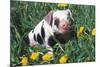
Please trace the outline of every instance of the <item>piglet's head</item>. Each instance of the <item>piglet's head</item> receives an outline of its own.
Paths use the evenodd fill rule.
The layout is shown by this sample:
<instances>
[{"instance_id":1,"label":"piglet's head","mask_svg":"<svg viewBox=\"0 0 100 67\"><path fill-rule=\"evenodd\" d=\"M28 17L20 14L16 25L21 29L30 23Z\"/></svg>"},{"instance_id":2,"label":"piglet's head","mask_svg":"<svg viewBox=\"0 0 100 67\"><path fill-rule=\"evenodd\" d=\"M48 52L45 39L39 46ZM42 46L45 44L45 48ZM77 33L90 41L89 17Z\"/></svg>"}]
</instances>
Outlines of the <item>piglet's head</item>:
<instances>
[{"instance_id":1,"label":"piglet's head","mask_svg":"<svg viewBox=\"0 0 100 67\"><path fill-rule=\"evenodd\" d=\"M66 10L55 10L54 12L52 9L44 19L46 20L48 24L50 24L54 32L61 33L67 32L70 31L71 25L72 25L74 20L73 19L71 11L68 9Z\"/></svg>"}]
</instances>

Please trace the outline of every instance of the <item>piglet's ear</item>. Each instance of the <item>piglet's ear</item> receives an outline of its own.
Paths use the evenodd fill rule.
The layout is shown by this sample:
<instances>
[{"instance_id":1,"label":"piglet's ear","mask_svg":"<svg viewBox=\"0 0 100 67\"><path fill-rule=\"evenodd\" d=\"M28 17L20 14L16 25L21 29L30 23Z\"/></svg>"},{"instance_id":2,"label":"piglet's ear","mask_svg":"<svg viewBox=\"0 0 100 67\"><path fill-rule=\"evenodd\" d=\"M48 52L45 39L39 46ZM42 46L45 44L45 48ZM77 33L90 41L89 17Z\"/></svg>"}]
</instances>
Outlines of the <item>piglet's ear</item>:
<instances>
[{"instance_id":1,"label":"piglet's ear","mask_svg":"<svg viewBox=\"0 0 100 67\"><path fill-rule=\"evenodd\" d=\"M53 19L53 15L54 11L52 9L44 18L45 21L49 24L51 24Z\"/></svg>"},{"instance_id":2,"label":"piglet's ear","mask_svg":"<svg viewBox=\"0 0 100 67\"><path fill-rule=\"evenodd\" d=\"M72 13L70 9L67 9L66 11L71 20L74 22L74 20L72 16Z\"/></svg>"},{"instance_id":3,"label":"piglet's ear","mask_svg":"<svg viewBox=\"0 0 100 67\"><path fill-rule=\"evenodd\" d=\"M67 9L66 11L69 16L73 15L72 14L70 9Z\"/></svg>"}]
</instances>

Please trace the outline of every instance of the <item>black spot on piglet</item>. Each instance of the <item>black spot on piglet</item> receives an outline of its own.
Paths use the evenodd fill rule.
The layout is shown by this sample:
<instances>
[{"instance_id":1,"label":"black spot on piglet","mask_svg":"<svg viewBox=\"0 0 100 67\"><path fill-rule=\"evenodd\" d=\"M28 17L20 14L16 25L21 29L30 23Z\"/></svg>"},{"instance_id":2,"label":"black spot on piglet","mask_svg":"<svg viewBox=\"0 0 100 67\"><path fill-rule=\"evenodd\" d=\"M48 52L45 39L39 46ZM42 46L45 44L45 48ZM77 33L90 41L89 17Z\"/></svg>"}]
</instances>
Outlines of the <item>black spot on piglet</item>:
<instances>
[{"instance_id":1,"label":"black spot on piglet","mask_svg":"<svg viewBox=\"0 0 100 67\"><path fill-rule=\"evenodd\" d=\"M55 19L54 23L58 28L59 23L59 19L57 19L59 18Z\"/></svg>"},{"instance_id":2,"label":"black spot on piglet","mask_svg":"<svg viewBox=\"0 0 100 67\"><path fill-rule=\"evenodd\" d=\"M41 36L38 34L37 35L37 41L39 44L43 44L43 40Z\"/></svg>"},{"instance_id":3,"label":"black spot on piglet","mask_svg":"<svg viewBox=\"0 0 100 67\"><path fill-rule=\"evenodd\" d=\"M36 39L36 35L34 33L34 37L33 35L35 41L38 41Z\"/></svg>"},{"instance_id":4,"label":"black spot on piglet","mask_svg":"<svg viewBox=\"0 0 100 67\"><path fill-rule=\"evenodd\" d=\"M41 30L41 35L44 40L45 37L45 31L42 25Z\"/></svg>"}]
</instances>

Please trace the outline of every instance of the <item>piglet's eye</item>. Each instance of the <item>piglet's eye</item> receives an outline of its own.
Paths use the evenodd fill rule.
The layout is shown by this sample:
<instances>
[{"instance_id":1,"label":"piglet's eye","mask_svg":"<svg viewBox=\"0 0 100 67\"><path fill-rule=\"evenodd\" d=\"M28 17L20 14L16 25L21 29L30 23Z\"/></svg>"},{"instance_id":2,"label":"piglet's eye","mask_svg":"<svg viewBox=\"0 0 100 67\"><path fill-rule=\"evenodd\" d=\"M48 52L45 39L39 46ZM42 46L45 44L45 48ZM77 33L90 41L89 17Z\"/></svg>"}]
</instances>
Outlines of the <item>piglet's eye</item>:
<instances>
[{"instance_id":1,"label":"piglet's eye","mask_svg":"<svg viewBox=\"0 0 100 67\"><path fill-rule=\"evenodd\" d=\"M59 18L55 19L54 23L58 28L59 23L59 19L57 19Z\"/></svg>"}]
</instances>

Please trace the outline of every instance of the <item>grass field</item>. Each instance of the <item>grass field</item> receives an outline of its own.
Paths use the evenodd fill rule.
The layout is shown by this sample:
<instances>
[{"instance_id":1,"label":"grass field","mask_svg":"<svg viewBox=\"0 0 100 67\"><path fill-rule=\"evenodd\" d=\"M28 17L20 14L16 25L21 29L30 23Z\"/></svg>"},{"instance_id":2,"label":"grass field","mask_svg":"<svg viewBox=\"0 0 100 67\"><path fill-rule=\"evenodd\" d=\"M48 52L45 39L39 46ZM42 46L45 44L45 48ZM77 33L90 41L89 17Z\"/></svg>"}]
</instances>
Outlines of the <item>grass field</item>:
<instances>
[{"instance_id":1,"label":"grass field","mask_svg":"<svg viewBox=\"0 0 100 67\"><path fill-rule=\"evenodd\" d=\"M10 16L11 14L10 22L11 20L10 27L11 31L10 36L11 34L10 52L11 50L10 58L11 66L18 65L30 65L47 64L54 64L65 63L69 63L86 62L95 61L95 6L87 5L82 5L64 4L60 5L62 4L47 3L32 2L16 1L11 1L11 6L10 10L11 10ZM46 49L40 46L36 47L31 47L27 44L24 41L23 43L23 38L30 30L34 28L36 24L42 20L44 16L46 16L48 12L52 9L52 10L56 10L61 9L66 10L68 8L72 11L73 17L75 21L75 25L77 37L79 39L75 40L72 40L67 42L66 44L62 45L63 49L62 51L59 45L58 47L59 43L55 44L56 45L52 48L56 48L56 50L52 56L51 54L51 57L47 55L44 53ZM64 56L65 56L62 60L60 58ZM43 57L45 55L48 57L44 57L44 60ZM49 60L46 60L47 59Z\"/></svg>"}]
</instances>

